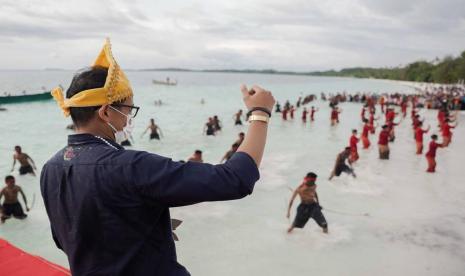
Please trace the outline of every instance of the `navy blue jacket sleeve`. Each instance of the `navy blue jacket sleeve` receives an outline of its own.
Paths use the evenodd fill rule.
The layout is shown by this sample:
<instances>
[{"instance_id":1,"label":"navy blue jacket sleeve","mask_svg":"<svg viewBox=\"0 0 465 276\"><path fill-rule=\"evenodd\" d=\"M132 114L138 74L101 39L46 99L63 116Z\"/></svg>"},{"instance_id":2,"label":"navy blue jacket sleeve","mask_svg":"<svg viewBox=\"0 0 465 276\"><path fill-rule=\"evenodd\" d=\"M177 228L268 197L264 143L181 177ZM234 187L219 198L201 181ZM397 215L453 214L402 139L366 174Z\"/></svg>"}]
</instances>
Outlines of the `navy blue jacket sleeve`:
<instances>
[{"instance_id":1,"label":"navy blue jacket sleeve","mask_svg":"<svg viewBox=\"0 0 465 276\"><path fill-rule=\"evenodd\" d=\"M259 179L259 171L254 161L248 154L241 152L237 152L225 164L215 165L202 163L190 162L184 163L171 161L173 160L153 154L142 152L136 156L132 163L131 168L132 183L143 198L150 200L155 200L169 207L188 205L208 201L217 201L232 200L242 198L252 193L255 182Z\"/></svg>"}]
</instances>

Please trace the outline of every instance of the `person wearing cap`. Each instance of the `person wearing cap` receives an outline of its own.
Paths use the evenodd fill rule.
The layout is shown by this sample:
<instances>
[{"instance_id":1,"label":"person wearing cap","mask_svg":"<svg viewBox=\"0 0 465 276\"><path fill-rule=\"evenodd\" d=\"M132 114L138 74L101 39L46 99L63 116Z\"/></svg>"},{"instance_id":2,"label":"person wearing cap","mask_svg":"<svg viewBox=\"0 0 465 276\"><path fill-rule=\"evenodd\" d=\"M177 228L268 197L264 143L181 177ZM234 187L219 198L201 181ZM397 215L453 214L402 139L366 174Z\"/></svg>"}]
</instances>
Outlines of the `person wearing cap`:
<instances>
[{"instance_id":1,"label":"person wearing cap","mask_svg":"<svg viewBox=\"0 0 465 276\"><path fill-rule=\"evenodd\" d=\"M311 172L306 175L306 176L300 186L294 191L289 203L286 217L290 219L290 211L294 201L298 194L301 200L301 202L297 209L297 213L294 220L292 224L286 232L291 233L294 228L303 228L311 217L322 229L324 233L328 233L328 225L326 220L324 216L321 212L322 208L319 203L318 195L316 191L317 186L315 182L316 182L317 176L315 173Z\"/></svg>"},{"instance_id":2,"label":"person wearing cap","mask_svg":"<svg viewBox=\"0 0 465 276\"><path fill-rule=\"evenodd\" d=\"M66 116L70 115L76 127L76 134L68 136L68 143L44 165L41 173L40 186L44 203L50 222L52 236L58 248L62 249L67 256L72 275L190 275L186 268L177 262L170 215L170 208L195 204L200 202L233 200L242 198L252 193L255 183L259 178L259 166L263 155L269 119L275 101L271 93L258 86L247 89L246 85L241 85L242 97L249 112L249 127L243 142L234 155L224 164L215 165L195 162L176 162L169 158L142 151L126 150L118 144L130 135L138 109L133 103L133 91L128 80L112 55L110 44L108 39L92 67L76 74L66 92L66 98L61 88L53 89L52 94Z\"/></svg>"}]
</instances>

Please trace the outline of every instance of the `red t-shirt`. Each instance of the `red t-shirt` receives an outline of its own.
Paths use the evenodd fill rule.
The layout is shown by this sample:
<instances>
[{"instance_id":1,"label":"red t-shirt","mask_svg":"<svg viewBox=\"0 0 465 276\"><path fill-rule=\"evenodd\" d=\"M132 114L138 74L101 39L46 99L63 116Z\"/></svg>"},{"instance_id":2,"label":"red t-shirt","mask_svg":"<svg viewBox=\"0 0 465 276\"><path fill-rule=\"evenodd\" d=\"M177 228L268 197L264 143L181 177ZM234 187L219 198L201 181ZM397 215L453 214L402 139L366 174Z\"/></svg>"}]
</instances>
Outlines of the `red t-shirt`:
<instances>
[{"instance_id":1,"label":"red t-shirt","mask_svg":"<svg viewBox=\"0 0 465 276\"><path fill-rule=\"evenodd\" d=\"M439 147L439 143L438 145L434 140L432 141L431 141L429 145L429 149L427 153L426 152L426 156L433 157L437 156L436 155L437 148Z\"/></svg>"},{"instance_id":2,"label":"red t-shirt","mask_svg":"<svg viewBox=\"0 0 465 276\"><path fill-rule=\"evenodd\" d=\"M393 121L395 118L395 112L391 111L389 111L386 115L386 121Z\"/></svg>"},{"instance_id":3,"label":"red t-shirt","mask_svg":"<svg viewBox=\"0 0 465 276\"><path fill-rule=\"evenodd\" d=\"M427 131L424 130L419 127L417 127L415 131L415 138L416 142L423 142L423 134L427 132Z\"/></svg>"},{"instance_id":4,"label":"red t-shirt","mask_svg":"<svg viewBox=\"0 0 465 276\"><path fill-rule=\"evenodd\" d=\"M357 144L359 140L355 135L352 135L350 139L350 146L352 151L356 151L357 149Z\"/></svg>"},{"instance_id":5,"label":"red t-shirt","mask_svg":"<svg viewBox=\"0 0 465 276\"><path fill-rule=\"evenodd\" d=\"M365 124L363 128L362 135L364 137L368 137L368 134L371 130L371 125Z\"/></svg>"},{"instance_id":6,"label":"red t-shirt","mask_svg":"<svg viewBox=\"0 0 465 276\"><path fill-rule=\"evenodd\" d=\"M331 119L333 120L337 120L338 118L338 111L337 110L333 110L331 113Z\"/></svg>"},{"instance_id":7,"label":"red t-shirt","mask_svg":"<svg viewBox=\"0 0 465 276\"><path fill-rule=\"evenodd\" d=\"M381 145L388 145L389 135L389 131L387 130L382 130L379 135L379 139L378 144Z\"/></svg>"},{"instance_id":8,"label":"red t-shirt","mask_svg":"<svg viewBox=\"0 0 465 276\"><path fill-rule=\"evenodd\" d=\"M302 114L302 119L305 119L307 115L307 113L308 113L305 109Z\"/></svg>"},{"instance_id":9,"label":"red t-shirt","mask_svg":"<svg viewBox=\"0 0 465 276\"><path fill-rule=\"evenodd\" d=\"M448 125L450 124L445 123L442 128L442 132L443 136L447 137L451 137L452 135L452 131L451 133L450 129L455 127Z\"/></svg>"}]
</instances>

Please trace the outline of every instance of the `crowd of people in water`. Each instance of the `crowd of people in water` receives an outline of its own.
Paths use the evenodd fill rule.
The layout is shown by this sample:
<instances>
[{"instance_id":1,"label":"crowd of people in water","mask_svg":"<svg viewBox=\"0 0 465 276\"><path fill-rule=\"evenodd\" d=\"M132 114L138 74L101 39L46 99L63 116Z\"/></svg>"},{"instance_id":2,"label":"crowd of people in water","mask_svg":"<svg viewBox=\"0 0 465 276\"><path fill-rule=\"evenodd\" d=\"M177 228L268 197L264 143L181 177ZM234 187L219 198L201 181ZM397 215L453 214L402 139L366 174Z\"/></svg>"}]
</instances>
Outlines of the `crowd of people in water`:
<instances>
[{"instance_id":1,"label":"crowd of people in water","mask_svg":"<svg viewBox=\"0 0 465 276\"><path fill-rule=\"evenodd\" d=\"M351 94L343 92L332 94L320 93L320 100L329 104L330 109L329 122L332 127L337 127L343 110L339 107L341 103L350 102L361 104L360 119L363 124L361 131L354 128L351 133L347 145L337 156L329 180L344 173L356 177L353 166L359 159L358 146L360 142L363 149L369 149L373 146L370 137L376 134L376 129L380 128L377 141L379 159L387 161L390 157L390 147L394 145L396 138L395 128L410 116L412 132L412 150L418 155L422 155L424 147L424 135L430 132L432 125L437 125L440 135L432 133L425 156L427 163L426 173L434 173L436 169L436 154L438 149L448 147L452 141L453 129L458 125L457 114L458 110L465 110L465 88L461 86L440 86L421 89L417 88L417 93L394 93L390 94L362 93ZM301 200L295 218L288 230L289 234L295 228L303 228L311 217L321 227L324 233L328 233L328 224L321 210L316 189L317 173L309 172L304 178L302 182L293 192L286 215L289 219L291 209L295 199L298 195ZM5 197L2 206L1 221L3 222L12 216L19 219L23 219L27 217L18 199L18 194L22 195L26 209L29 210L26 197L20 186L16 185L14 176L9 175L5 177L5 186L0 192L0 198ZM274 112L280 114L283 121L294 120L297 110L302 109L300 118L304 123L316 121L316 114L320 110L314 106L306 107L319 98L312 94L304 97L299 97L294 106L288 99L283 105L276 103ZM35 175L36 166L31 157L22 151L21 146L16 146L13 158L13 171L17 161L20 165L19 170L20 175L28 174ZM217 115L213 115L204 125L203 134L209 136L214 136L224 127ZM150 140L159 140L164 137L161 129L151 117L149 124L142 134L141 139L148 131ZM237 138L218 163L224 163L231 158L240 146L245 136L244 132L240 132ZM420 108L437 109L437 122L430 122L426 123L419 113ZM247 120L242 110L238 110L232 117L235 126L243 126L243 120ZM192 155L187 158L187 162L204 162L201 149L196 149ZM121 144L130 147L134 139L130 137ZM439 135L443 139L439 143ZM206 104L202 98L201 104ZM156 104L162 104L160 99ZM74 129L72 125L66 128Z\"/></svg>"}]
</instances>

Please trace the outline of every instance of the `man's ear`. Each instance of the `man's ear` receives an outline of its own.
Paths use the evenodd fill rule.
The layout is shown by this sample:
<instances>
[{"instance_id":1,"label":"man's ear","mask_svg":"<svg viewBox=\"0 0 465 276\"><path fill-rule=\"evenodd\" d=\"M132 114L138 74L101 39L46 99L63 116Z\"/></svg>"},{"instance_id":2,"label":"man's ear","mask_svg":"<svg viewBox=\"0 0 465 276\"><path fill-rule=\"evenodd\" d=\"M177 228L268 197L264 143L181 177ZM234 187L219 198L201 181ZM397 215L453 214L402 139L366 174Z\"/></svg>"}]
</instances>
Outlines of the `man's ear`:
<instances>
[{"instance_id":1,"label":"man's ear","mask_svg":"<svg viewBox=\"0 0 465 276\"><path fill-rule=\"evenodd\" d=\"M110 120L109 113L108 115L109 109L109 105L102 105L98 110L98 115L102 121L103 120L105 122L109 122Z\"/></svg>"}]
</instances>

